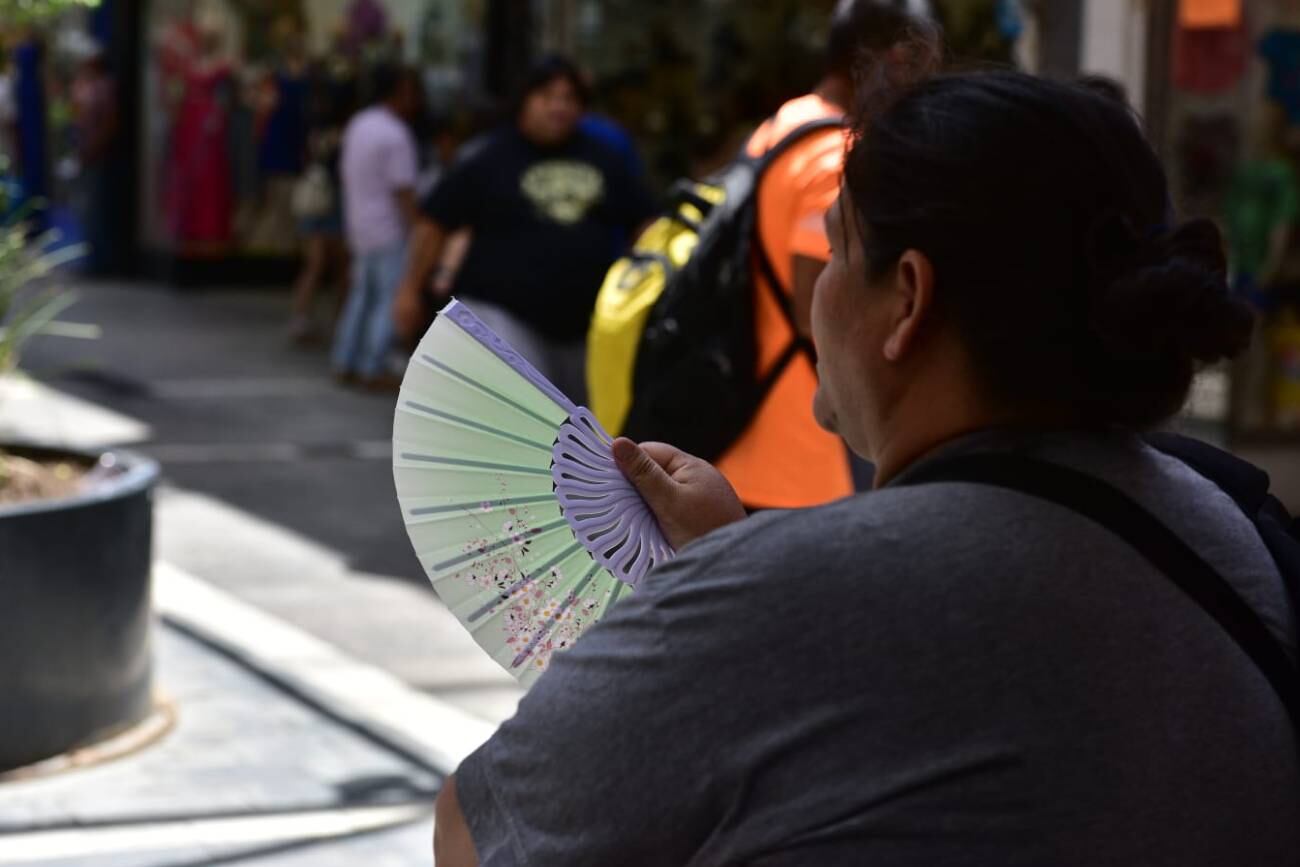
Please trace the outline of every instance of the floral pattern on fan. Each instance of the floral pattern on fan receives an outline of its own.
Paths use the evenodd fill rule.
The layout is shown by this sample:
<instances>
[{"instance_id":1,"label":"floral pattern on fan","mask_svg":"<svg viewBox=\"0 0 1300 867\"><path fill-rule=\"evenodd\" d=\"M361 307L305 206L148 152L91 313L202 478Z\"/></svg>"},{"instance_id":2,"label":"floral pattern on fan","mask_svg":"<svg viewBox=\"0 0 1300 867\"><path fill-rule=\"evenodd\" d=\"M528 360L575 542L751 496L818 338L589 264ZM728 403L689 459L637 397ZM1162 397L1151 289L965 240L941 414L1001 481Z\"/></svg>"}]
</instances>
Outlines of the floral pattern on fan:
<instances>
[{"instance_id":1,"label":"floral pattern on fan","mask_svg":"<svg viewBox=\"0 0 1300 867\"><path fill-rule=\"evenodd\" d=\"M512 670L526 665L543 672L548 666L553 653L568 649L594 620L602 605L602 600L594 597L583 598L576 592L570 592L561 597L549 593L547 589L537 589L522 596L510 604L505 616L506 641L508 646L517 651L511 663Z\"/></svg>"},{"instance_id":2,"label":"floral pattern on fan","mask_svg":"<svg viewBox=\"0 0 1300 867\"><path fill-rule=\"evenodd\" d=\"M552 476L563 516L595 560L628 585L635 586L655 564L671 557L673 553L648 507L619 469L612 456L610 439L592 413L584 407L578 407L560 427L553 450Z\"/></svg>"},{"instance_id":3,"label":"floral pattern on fan","mask_svg":"<svg viewBox=\"0 0 1300 867\"><path fill-rule=\"evenodd\" d=\"M500 595L500 601L484 613L491 615L501 612L507 648L515 652L508 667L513 670L526 667L536 671L545 671L554 652L567 650L594 620L607 600L584 594L599 567L591 565L577 586L565 591L568 575L559 567L553 567L526 586L518 586L517 577L522 570L515 555L508 554L481 563L466 576L469 581ZM505 524L503 531L518 538L527 537L529 522L525 509L524 513ZM472 541L466 551L486 546L488 539ZM525 556L529 553L524 542L519 552Z\"/></svg>"}]
</instances>

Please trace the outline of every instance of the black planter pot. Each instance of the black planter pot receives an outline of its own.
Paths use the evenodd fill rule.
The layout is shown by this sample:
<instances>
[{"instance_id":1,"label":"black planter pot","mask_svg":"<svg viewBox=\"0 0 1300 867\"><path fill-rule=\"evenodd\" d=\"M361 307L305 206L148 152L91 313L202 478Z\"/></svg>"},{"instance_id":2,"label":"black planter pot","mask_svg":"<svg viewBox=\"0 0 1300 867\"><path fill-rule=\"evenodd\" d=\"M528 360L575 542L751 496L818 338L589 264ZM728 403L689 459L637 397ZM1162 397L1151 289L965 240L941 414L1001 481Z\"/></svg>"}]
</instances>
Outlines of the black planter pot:
<instances>
[{"instance_id":1,"label":"black planter pot","mask_svg":"<svg viewBox=\"0 0 1300 867\"><path fill-rule=\"evenodd\" d=\"M0 506L0 770L19 767L107 737L144 719L150 713L152 665L149 640L152 494L159 467L148 459L113 451L96 472L106 476L85 493L66 498ZM101 455L13 445L5 450L25 457L68 459L93 466Z\"/></svg>"}]
</instances>

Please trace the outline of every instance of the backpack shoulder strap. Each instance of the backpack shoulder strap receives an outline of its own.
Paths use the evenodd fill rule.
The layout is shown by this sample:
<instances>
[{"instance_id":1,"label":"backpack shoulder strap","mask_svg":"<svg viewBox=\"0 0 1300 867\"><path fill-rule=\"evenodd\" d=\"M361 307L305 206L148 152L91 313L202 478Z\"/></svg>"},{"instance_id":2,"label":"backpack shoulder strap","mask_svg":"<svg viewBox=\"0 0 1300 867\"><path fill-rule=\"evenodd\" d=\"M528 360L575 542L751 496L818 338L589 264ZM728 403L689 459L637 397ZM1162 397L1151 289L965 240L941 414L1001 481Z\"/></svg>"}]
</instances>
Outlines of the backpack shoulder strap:
<instances>
[{"instance_id":1,"label":"backpack shoulder strap","mask_svg":"<svg viewBox=\"0 0 1300 867\"><path fill-rule=\"evenodd\" d=\"M815 366L816 356L812 341L800 334L790 295L777 276L758 229L757 213L754 219L754 248L758 268L771 296L785 319L794 337L791 343L777 360L760 385L761 393L769 391L796 355L803 353ZM755 164L755 208L757 212L757 190L767 169L793 146L811 134L824 130L844 127L843 116L828 116L808 121L791 130L761 156L749 157Z\"/></svg>"},{"instance_id":2,"label":"backpack shoulder strap","mask_svg":"<svg viewBox=\"0 0 1300 867\"><path fill-rule=\"evenodd\" d=\"M1212 481L1233 499L1245 513L1253 517L1263 506L1268 497L1270 482L1268 474L1246 461L1197 439L1169 432L1149 433L1144 439L1153 448L1185 463L1201 475Z\"/></svg>"},{"instance_id":3,"label":"backpack shoulder strap","mask_svg":"<svg viewBox=\"0 0 1300 867\"><path fill-rule=\"evenodd\" d=\"M1300 522L1293 518L1282 503L1270 493L1271 480L1266 472L1241 458L1199 440L1168 432L1148 434L1145 438L1150 446L1185 463L1230 496L1256 528L1283 576L1295 610L1300 612Z\"/></svg>"},{"instance_id":4,"label":"backpack shoulder strap","mask_svg":"<svg viewBox=\"0 0 1300 867\"><path fill-rule=\"evenodd\" d=\"M921 467L903 483L966 482L1000 487L1063 506L1119 536L1196 603L1219 624L1265 675L1289 714L1296 732L1300 734L1300 673L1280 641L1273 636L1256 613L1216 571L1168 527L1130 497L1101 479L1057 464L1016 455L980 453L943 459Z\"/></svg>"},{"instance_id":5,"label":"backpack shoulder strap","mask_svg":"<svg viewBox=\"0 0 1300 867\"><path fill-rule=\"evenodd\" d=\"M762 154L755 157L746 157L756 161L759 175L797 143L816 132L836 128L842 129L845 124L844 116L827 116L806 121L788 132Z\"/></svg>"}]
</instances>

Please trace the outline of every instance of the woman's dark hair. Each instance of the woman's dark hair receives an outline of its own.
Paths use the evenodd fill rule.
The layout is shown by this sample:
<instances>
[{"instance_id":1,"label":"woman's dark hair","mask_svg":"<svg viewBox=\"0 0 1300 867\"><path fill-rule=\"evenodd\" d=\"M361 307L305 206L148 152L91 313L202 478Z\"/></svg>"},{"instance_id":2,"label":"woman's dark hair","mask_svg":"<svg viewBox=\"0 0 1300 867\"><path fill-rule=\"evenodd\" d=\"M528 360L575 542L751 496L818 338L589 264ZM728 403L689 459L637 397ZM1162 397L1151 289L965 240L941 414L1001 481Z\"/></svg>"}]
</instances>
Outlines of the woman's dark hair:
<instances>
[{"instance_id":1,"label":"woman's dark hair","mask_svg":"<svg viewBox=\"0 0 1300 867\"><path fill-rule=\"evenodd\" d=\"M1247 345L1252 324L1251 310L1228 292L1222 238L1208 219L1175 224L1163 169L1127 103L1094 85L1057 82L1008 71L933 76L907 75L909 84L879 67L860 87L855 140L845 161L845 186L859 221L871 278L885 275L908 248L924 252L935 268L937 311L955 325L990 396L1012 407L1068 413L1086 424L1148 428L1166 420L1184 404L1197 365L1233 356Z\"/></svg>"},{"instance_id":2,"label":"woman's dark hair","mask_svg":"<svg viewBox=\"0 0 1300 867\"><path fill-rule=\"evenodd\" d=\"M927 5L916 0L839 0L832 13L826 49L826 73L850 79L865 54L883 52L906 38L913 30L929 26L924 11Z\"/></svg>"},{"instance_id":3,"label":"woman's dark hair","mask_svg":"<svg viewBox=\"0 0 1300 867\"><path fill-rule=\"evenodd\" d=\"M519 85L512 106L513 116L518 117L525 103L532 94L559 79L565 79L572 85L580 102L584 108L591 104L591 89L587 80L576 63L561 55L549 55L542 58L531 67Z\"/></svg>"}]
</instances>

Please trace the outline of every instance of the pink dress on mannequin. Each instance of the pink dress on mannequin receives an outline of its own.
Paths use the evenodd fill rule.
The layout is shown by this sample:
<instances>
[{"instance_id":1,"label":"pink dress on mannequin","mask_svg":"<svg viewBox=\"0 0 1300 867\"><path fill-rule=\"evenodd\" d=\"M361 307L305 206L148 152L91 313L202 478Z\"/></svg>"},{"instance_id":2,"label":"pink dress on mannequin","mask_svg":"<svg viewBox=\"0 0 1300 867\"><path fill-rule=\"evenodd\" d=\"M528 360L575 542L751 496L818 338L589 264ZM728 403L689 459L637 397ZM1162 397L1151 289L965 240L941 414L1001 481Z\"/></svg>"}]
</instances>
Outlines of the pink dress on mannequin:
<instances>
[{"instance_id":1,"label":"pink dress on mannequin","mask_svg":"<svg viewBox=\"0 0 1300 867\"><path fill-rule=\"evenodd\" d=\"M221 93L231 84L231 71L223 64L207 66L200 62L183 70L184 88L172 130L169 159L171 170L167 206L173 237L180 244L219 244L230 241L234 202L228 138L228 117Z\"/></svg>"}]
</instances>

